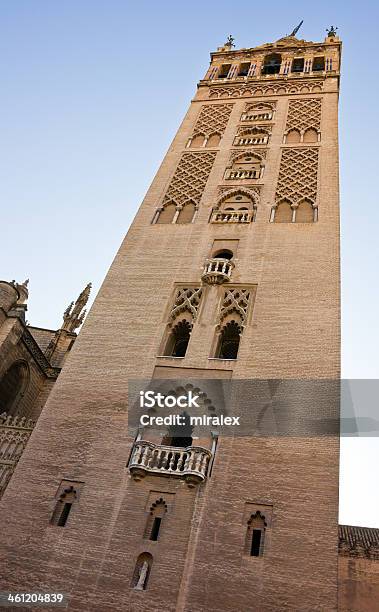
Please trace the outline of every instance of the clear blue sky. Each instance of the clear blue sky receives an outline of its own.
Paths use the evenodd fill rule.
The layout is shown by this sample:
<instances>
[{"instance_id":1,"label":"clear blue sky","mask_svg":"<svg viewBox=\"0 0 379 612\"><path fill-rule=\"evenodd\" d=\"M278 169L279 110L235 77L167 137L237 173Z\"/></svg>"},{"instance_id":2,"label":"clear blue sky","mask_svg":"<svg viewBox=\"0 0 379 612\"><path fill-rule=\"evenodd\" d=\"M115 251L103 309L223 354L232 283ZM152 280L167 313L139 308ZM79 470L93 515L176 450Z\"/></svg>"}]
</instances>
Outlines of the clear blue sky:
<instances>
[{"instance_id":1,"label":"clear blue sky","mask_svg":"<svg viewBox=\"0 0 379 612\"><path fill-rule=\"evenodd\" d=\"M96 293L122 239L194 94L196 83L208 66L209 52L224 42L229 32L235 36L237 47L249 47L275 40L288 33L304 18L304 23L299 35L309 40L323 40L326 26L337 25L344 44L340 116L343 304L343 376L354 378L378 378L378 329L379 293L377 277L379 207L377 203L378 81L376 73L378 6L375 1L305 3L300 1L260 3L193 0L187 3L174 1L68 0L0 0L0 78L1 82L0 145L1 251L0 278L21 281L30 277L29 321L36 325L58 328L64 308L91 279ZM373 458L378 463L378 440L344 440L342 445L341 522L379 526L376 510L379 501L373 499L371 473Z\"/></svg>"}]
</instances>

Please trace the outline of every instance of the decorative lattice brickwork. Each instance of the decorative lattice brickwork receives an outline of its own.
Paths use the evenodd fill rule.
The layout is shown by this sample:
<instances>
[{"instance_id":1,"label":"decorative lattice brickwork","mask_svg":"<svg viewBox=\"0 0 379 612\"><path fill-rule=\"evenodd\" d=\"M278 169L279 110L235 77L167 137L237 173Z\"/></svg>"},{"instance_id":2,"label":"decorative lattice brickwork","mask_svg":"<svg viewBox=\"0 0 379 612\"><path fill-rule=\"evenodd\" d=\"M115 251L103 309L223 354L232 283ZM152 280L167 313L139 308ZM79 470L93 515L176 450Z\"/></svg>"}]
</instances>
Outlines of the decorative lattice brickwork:
<instances>
[{"instance_id":1,"label":"decorative lattice brickwork","mask_svg":"<svg viewBox=\"0 0 379 612\"><path fill-rule=\"evenodd\" d=\"M174 302L169 315L169 320L172 321L180 314L185 311L187 311L191 313L193 320L195 320L197 316L199 306L202 294L202 288L196 287L184 287L178 289L175 297Z\"/></svg>"},{"instance_id":2,"label":"decorative lattice brickwork","mask_svg":"<svg viewBox=\"0 0 379 612\"><path fill-rule=\"evenodd\" d=\"M211 170L216 156L216 152L195 152L193 153L185 153L182 157L176 170L163 201L163 205L167 204L171 202L181 206L188 202L192 202L197 206L199 203Z\"/></svg>"},{"instance_id":3,"label":"decorative lattice brickwork","mask_svg":"<svg viewBox=\"0 0 379 612\"><path fill-rule=\"evenodd\" d=\"M289 101L288 115L287 116L286 131L295 128L299 130L305 130L309 128L320 129L321 115L321 98L316 98L314 99L292 100Z\"/></svg>"},{"instance_id":4,"label":"decorative lattice brickwork","mask_svg":"<svg viewBox=\"0 0 379 612\"><path fill-rule=\"evenodd\" d=\"M233 106L233 104L217 104L215 105L206 105L202 106L198 119L195 126L193 135L202 134L207 137L217 133L221 136L226 128Z\"/></svg>"},{"instance_id":5,"label":"decorative lattice brickwork","mask_svg":"<svg viewBox=\"0 0 379 612\"><path fill-rule=\"evenodd\" d=\"M289 149L284 149L282 152L279 175L275 199L278 202L283 199L288 199L293 205L304 198L308 198L315 204L317 193L318 155L318 148L314 147Z\"/></svg>"},{"instance_id":6,"label":"decorative lattice brickwork","mask_svg":"<svg viewBox=\"0 0 379 612\"><path fill-rule=\"evenodd\" d=\"M256 85L247 85L222 87L212 86L210 90L209 97L213 99L244 97L263 96L294 93L295 94L321 91L323 87L323 81L302 81L298 83L283 83L269 82L262 86Z\"/></svg>"},{"instance_id":7,"label":"decorative lattice brickwork","mask_svg":"<svg viewBox=\"0 0 379 612\"><path fill-rule=\"evenodd\" d=\"M13 416L3 412L0 416L0 497L1 497L13 473L27 443L35 424L33 420L27 420L25 417Z\"/></svg>"},{"instance_id":8,"label":"decorative lattice brickwork","mask_svg":"<svg viewBox=\"0 0 379 612\"><path fill-rule=\"evenodd\" d=\"M234 288L229 288L224 292L224 296L220 308L218 324L221 325L226 317L231 314L235 313L239 316L241 328L245 325L247 320L248 310L251 291L250 289Z\"/></svg>"}]
</instances>

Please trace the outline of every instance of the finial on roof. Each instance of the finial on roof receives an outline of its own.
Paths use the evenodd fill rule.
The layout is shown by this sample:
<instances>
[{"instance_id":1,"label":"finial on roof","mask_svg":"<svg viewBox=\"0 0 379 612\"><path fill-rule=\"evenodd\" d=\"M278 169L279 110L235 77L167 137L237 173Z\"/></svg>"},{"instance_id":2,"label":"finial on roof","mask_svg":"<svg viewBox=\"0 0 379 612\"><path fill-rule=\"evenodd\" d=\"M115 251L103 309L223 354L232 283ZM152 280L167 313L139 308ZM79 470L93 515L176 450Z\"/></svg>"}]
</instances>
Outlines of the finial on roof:
<instances>
[{"instance_id":1,"label":"finial on roof","mask_svg":"<svg viewBox=\"0 0 379 612\"><path fill-rule=\"evenodd\" d=\"M328 37L331 37L336 36L338 27L336 26L331 25L329 28L326 28L327 33Z\"/></svg>"},{"instance_id":2,"label":"finial on roof","mask_svg":"<svg viewBox=\"0 0 379 612\"><path fill-rule=\"evenodd\" d=\"M298 26L294 28L294 30L287 36L296 36L296 35L303 23L303 21L302 19Z\"/></svg>"},{"instance_id":3,"label":"finial on roof","mask_svg":"<svg viewBox=\"0 0 379 612\"><path fill-rule=\"evenodd\" d=\"M234 40L235 40L231 34L227 37L227 40L224 46L235 47Z\"/></svg>"},{"instance_id":4,"label":"finial on roof","mask_svg":"<svg viewBox=\"0 0 379 612\"><path fill-rule=\"evenodd\" d=\"M63 315L63 324L61 329L66 331L73 332L83 323L86 312L85 307L88 301L92 285L90 282L81 293L75 303L75 305L72 301L65 311Z\"/></svg>"}]
</instances>

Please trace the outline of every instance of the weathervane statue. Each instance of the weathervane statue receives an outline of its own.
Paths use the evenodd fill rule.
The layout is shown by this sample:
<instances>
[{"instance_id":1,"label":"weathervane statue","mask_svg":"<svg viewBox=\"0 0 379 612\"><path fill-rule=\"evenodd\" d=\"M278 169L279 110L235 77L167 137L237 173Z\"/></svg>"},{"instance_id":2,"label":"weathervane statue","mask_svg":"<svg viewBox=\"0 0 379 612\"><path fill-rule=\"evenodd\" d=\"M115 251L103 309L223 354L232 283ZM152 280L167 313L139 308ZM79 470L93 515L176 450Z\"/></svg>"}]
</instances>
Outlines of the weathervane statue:
<instances>
[{"instance_id":1,"label":"weathervane statue","mask_svg":"<svg viewBox=\"0 0 379 612\"><path fill-rule=\"evenodd\" d=\"M225 46L235 47L234 40L235 40L232 35L229 35L225 44Z\"/></svg>"},{"instance_id":2,"label":"weathervane statue","mask_svg":"<svg viewBox=\"0 0 379 612\"><path fill-rule=\"evenodd\" d=\"M336 26L331 25L330 28L326 28L327 33L329 37L336 36L338 27Z\"/></svg>"}]
</instances>

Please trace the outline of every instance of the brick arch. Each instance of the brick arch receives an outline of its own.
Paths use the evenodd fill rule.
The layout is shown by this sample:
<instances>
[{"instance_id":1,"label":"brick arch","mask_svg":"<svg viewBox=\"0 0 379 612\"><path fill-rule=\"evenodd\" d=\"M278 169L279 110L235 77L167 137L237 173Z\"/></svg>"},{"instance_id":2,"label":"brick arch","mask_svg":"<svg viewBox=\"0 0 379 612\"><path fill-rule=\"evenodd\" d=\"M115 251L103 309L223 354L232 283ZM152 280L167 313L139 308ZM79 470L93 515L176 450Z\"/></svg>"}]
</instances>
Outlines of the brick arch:
<instances>
[{"instance_id":1,"label":"brick arch","mask_svg":"<svg viewBox=\"0 0 379 612\"><path fill-rule=\"evenodd\" d=\"M216 210L220 208L223 202L233 195L237 195L242 194L246 196L252 200L252 204L254 209L258 207L259 201L259 197L257 193L247 188L238 186L239 187L232 188L228 190L221 194L217 201L216 206Z\"/></svg>"},{"instance_id":2,"label":"brick arch","mask_svg":"<svg viewBox=\"0 0 379 612\"><path fill-rule=\"evenodd\" d=\"M263 166L265 163L265 158L261 151L252 151L246 150L238 153L231 161L231 165L245 156L249 156L258 158L262 163Z\"/></svg>"},{"instance_id":3,"label":"brick arch","mask_svg":"<svg viewBox=\"0 0 379 612\"><path fill-rule=\"evenodd\" d=\"M263 110L266 108L270 108L270 110L274 111L276 107L275 102L271 102L261 101L262 102L251 103L247 104L247 106L245 112L248 112L252 110Z\"/></svg>"},{"instance_id":4,"label":"brick arch","mask_svg":"<svg viewBox=\"0 0 379 612\"><path fill-rule=\"evenodd\" d=\"M158 505L164 506L165 510L166 513L168 509L167 504L163 498L161 497L154 502L152 504L150 507L150 514L153 514L156 509Z\"/></svg>"}]
</instances>

